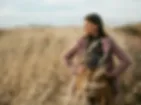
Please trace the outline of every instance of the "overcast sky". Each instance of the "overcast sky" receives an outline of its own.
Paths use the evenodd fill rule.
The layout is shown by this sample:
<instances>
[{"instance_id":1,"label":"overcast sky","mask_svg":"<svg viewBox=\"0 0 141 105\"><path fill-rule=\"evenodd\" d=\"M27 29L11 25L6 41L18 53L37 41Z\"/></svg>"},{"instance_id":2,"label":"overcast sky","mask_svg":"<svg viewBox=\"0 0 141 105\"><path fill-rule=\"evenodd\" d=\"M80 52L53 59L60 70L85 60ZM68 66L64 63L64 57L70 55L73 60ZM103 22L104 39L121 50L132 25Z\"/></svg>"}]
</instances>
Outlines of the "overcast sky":
<instances>
[{"instance_id":1,"label":"overcast sky","mask_svg":"<svg viewBox=\"0 0 141 105\"><path fill-rule=\"evenodd\" d=\"M141 21L141 0L0 0L0 27L9 27L17 25L37 24L44 24L63 25L75 25L73 24L79 25L83 23L83 16L89 13L93 12L97 12L102 15L104 20L106 24L111 25L119 25L128 23L133 22Z\"/></svg>"}]
</instances>

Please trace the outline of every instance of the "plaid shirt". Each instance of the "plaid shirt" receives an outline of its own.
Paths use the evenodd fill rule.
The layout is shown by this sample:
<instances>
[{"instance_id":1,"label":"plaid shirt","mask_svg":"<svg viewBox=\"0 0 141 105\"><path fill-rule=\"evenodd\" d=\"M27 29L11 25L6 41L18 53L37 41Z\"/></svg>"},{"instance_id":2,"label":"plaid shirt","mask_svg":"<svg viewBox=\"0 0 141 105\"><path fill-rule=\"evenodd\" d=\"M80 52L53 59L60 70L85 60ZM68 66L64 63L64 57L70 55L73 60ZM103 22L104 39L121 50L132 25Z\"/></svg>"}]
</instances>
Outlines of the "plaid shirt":
<instances>
[{"instance_id":1,"label":"plaid shirt","mask_svg":"<svg viewBox=\"0 0 141 105\"><path fill-rule=\"evenodd\" d=\"M113 40L110 37L106 37L102 39L103 49L104 53L108 53L109 57L108 55L106 62L106 67L107 73L108 73L114 77L117 77L118 76L124 71L128 68L131 63L131 61L127 55ZM69 67L73 68L74 64L76 66L72 61L73 58L78 55L82 53L86 50L86 41L84 37L85 36L81 37L78 41L75 46L74 46L66 53L64 57L66 65ZM113 58L113 54L114 55L119 59L120 63L118 66L119 67L115 67Z\"/></svg>"}]
</instances>

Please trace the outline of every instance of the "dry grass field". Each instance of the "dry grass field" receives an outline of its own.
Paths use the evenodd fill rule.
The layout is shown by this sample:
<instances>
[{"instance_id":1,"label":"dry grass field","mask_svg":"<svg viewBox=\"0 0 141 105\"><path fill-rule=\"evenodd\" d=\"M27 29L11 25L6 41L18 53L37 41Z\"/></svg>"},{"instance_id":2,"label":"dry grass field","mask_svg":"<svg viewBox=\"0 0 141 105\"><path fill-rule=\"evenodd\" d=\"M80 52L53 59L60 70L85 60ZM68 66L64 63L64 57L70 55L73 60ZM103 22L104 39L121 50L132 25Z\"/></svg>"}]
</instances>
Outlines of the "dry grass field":
<instances>
[{"instance_id":1,"label":"dry grass field","mask_svg":"<svg viewBox=\"0 0 141 105\"><path fill-rule=\"evenodd\" d=\"M65 105L66 96L71 79L70 71L66 68L62 60L63 55L75 42L83 33L81 28L75 27L56 27L52 28L18 28L3 30L5 29L0 29L0 105L61 105ZM124 83L128 85L131 90L130 84L134 83L135 79L139 82L141 74L140 73L140 77L138 72L141 72L139 69L141 60L140 59L141 55L136 56L136 53L141 53L140 44L141 46L141 26L139 30L140 33L130 32L122 27L123 28L119 28L109 29L108 30L109 35L114 38L117 42L132 58L137 64L132 69L128 70L123 79ZM136 75L138 74L138 78L130 78L132 73Z\"/></svg>"}]
</instances>

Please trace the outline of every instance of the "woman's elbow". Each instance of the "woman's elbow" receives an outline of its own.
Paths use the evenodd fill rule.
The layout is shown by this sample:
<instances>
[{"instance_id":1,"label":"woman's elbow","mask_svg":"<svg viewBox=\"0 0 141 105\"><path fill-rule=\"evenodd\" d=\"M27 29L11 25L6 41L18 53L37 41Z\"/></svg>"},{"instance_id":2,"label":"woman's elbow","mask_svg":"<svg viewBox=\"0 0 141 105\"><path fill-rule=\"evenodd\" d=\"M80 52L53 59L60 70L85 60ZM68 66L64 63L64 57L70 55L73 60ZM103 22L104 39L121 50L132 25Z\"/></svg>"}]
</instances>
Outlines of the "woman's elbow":
<instances>
[{"instance_id":1,"label":"woman's elbow","mask_svg":"<svg viewBox=\"0 0 141 105\"><path fill-rule=\"evenodd\" d=\"M64 55L63 58L63 60L65 63L68 62L68 58L69 59L67 55Z\"/></svg>"},{"instance_id":2,"label":"woman's elbow","mask_svg":"<svg viewBox=\"0 0 141 105\"><path fill-rule=\"evenodd\" d=\"M133 63L131 59L129 58L127 58L124 62L124 64L128 67L132 65Z\"/></svg>"},{"instance_id":3,"label":"woman's elbow","mask_svg":"<svg viewBox=\"0 0 141 105\"><path fill-rule=\"evenodd\" d=\"M129 60L128 63L129 66L133 64L132 60Z\"/></svg>"},{"instance_id":4,"label":"woman's elbow","mask_svg":"<svg viewBox=\"0 0 141 105\"><path fill-rule=\"evenodd\" d=\"M64 55L63 58L63 60L66 66L70 66L71 64L71 60L69 56L68 55Z\"/></svg>"}]
</instances>

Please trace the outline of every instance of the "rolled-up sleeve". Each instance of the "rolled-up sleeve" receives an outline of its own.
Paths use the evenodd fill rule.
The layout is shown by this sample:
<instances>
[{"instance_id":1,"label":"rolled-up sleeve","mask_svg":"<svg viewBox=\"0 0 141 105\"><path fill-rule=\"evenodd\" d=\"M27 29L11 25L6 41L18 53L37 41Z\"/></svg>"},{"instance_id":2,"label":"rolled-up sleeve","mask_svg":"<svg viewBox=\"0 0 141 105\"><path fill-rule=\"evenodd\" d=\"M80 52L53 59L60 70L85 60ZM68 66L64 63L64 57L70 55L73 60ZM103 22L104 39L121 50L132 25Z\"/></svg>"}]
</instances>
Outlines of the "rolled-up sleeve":
<instances>
[{"instance_id":1,"label":"rolled-up sleeve","mask_svg":"<svg viewBox=\"0 0 141 105\"><path fill-rule=\"evenodd\" d=\"M111 43L113 54L119 59L120 63L118 66L118 68L117 66L113 72L113 75L116 76L120 75L123 71L127 70L128 67L132 64L131 61L130 57L115 43L112 39L110 41Z\"/></svg>"},{"instance_id":2,"label":"rolled-up sleeve","mask_svg":"<svg viewBox=\"0 0 141 105\"><path fill-rule=\"evenodd\" d=\"M74 46L68 51L67 52L64 56L64 60L66 65L69 67L73 65L72 60L73 58L76 54L80 48L81 48L84 41L83 37L81 38L80 38Z\"/></svg>"}]
</instances>

